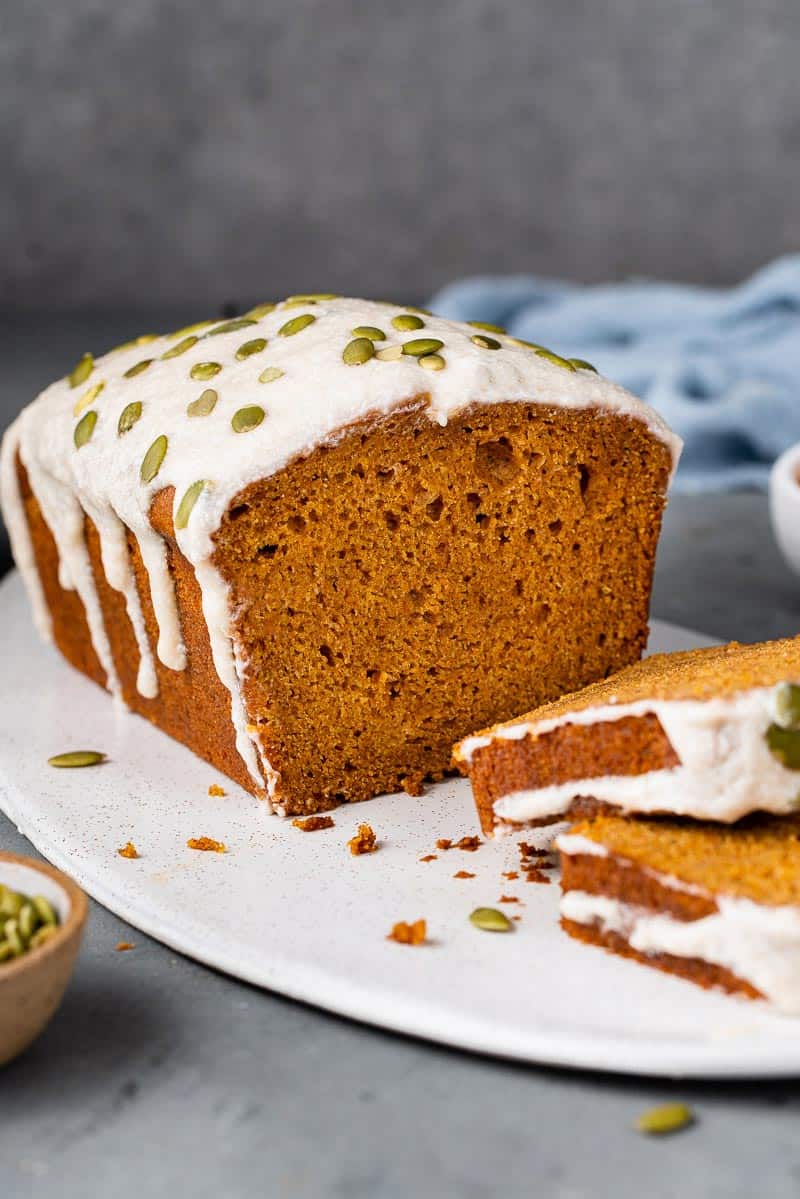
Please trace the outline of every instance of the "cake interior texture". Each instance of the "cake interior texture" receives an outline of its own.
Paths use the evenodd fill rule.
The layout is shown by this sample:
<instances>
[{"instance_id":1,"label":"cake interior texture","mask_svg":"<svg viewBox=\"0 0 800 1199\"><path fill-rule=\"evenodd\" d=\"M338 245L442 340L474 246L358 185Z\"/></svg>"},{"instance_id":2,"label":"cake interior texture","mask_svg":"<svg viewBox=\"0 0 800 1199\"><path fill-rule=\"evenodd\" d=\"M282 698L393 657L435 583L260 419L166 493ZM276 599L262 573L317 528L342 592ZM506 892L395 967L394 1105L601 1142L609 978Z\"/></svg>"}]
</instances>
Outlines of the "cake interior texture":
<instances>
[{"instance_id":1,"label":"cake interior texture","mask_svg":"<svg viewBox=\"0 0 800 1199\"><path fill-rule=\"evenodd\" d=\"M276 780L272 803L286 814L302 814L441 777L450 764L452 743L476 728L511 717L635 662L645 646L652 570L671 463L670 451L641 421L591 408L572 410L540 403L472 404L443 426L429 419L423 396L388 416L369 418L234 496L214 537L214 565L228 585L247 721ZM236 751L228 694L216 675L194 570L179 550L172 523L174 492L168 487L154 496L150 524L164 537L187 653L187 669L177 672L157 663L158 695L149 699L136 690L137 649L123 598L105 581L97 533L86 516L87 546L125 702L254 793L259 790ZM72 664L101 684L105 682L78 595L59 586L57 548L19 465L22 500L57 645ZM137 541L130 535L129 550L149 636L154 644L158 633Z\"/></svg>"}]
</instances>

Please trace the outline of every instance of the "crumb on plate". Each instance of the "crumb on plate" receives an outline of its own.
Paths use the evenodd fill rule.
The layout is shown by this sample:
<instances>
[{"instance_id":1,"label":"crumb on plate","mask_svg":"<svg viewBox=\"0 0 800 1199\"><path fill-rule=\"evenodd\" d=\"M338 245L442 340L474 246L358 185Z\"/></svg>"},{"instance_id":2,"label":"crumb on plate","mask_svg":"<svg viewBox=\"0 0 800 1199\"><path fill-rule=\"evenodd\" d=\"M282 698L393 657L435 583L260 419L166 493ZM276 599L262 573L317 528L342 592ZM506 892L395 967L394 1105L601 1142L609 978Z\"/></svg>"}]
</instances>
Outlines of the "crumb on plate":
<instances>
[{"instance_id":1,"label":"crumb on plate","mask_svg":"<svg viewBox=\"0 0 800 1199\"><path fill-rule=\"evenodd\" d=\"M132 950L135 947L133 943L126 941L119 941L115 947L117 952L124 952Z\"/></svg>"},{"instance_id":2,"label":"crumb on plate","mask_svg":"<svg viewBox=\"0 0 800 1199\"><path fill-rule=\"evenodd\" d=\"M352 855L357 856L374 852L378 846L376 835L369 824L364 823L359 825L358 831L356 835L347 842Z\"/></svg>"},{"instance_id":3,"label":"crumb on plate","mask_svg":"<svg viewBox=\"0 0 800 1199\"><path fill-rule=\"evenodd\" d=\"M304 832L311 832L334 827L335 823L332 817L327 815L314 815L304 818L297 818L292 820L292 825Z\"/></svg>"},{"instance_id":4,"label":"crumb on plate","mask_svg":"<svg viewBox=\"0 0 800 1199\"><path fill-rule=\"evenodd\" d=\"M140 855L135 846L130 840L125 845L117 850L118 855L126 859L138 859Z\"/></svg>"},{"instance_id":5,"label":"crumb on plate","mask_svg":"<svg viewBox=\"0 0 800 1199\"><path fill-rule=\"evenodd\" d=\"M214 783L208 787L208 795L211 797L225 797L226 793L223 787L218 784Z\"/></svg>"},{"instance_id":6,"label":"crumb on plate","mask_svg":"<svg viewBox=\"0 0 800 1199\"><path fill-rule=\"evenodd\" d=\"M472 879L476 877L475 874L464 870L458 870L453 876L454 878L459 879Z\"/></svg>"},{"instance_id":7,"label":"crumb on plate","mask_svg":"<svg viewBox=\"0 0 800 1199\"><path fill-rule=\"evenodd\" d=\"M188 839L186 844L190 849L208 852L227 853L225 843L206 836L196 838L192 838Z\"/></svg>"},{"instance_id":8,"label":"crumb on plate","mask_svg":"<svg viewBox=\"0 0 800 1199\"><path fill-rule=\"evenodd\" d=\"M425 919L419 919L412 923L402 921L395 924L387 938L400 944L419 945L426 941L427 927Z\"/></svg>"}]
</instances>

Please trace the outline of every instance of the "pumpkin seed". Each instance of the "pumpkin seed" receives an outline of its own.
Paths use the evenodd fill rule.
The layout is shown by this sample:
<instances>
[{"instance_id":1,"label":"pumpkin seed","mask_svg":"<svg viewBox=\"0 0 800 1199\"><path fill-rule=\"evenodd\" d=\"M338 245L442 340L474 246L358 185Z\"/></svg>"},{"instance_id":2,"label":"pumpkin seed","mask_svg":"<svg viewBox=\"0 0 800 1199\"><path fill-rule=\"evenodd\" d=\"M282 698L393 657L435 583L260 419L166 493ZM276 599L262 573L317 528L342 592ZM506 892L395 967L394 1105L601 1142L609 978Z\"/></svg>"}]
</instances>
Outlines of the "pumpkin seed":
<instances>
[{"instance_id":1,"label":"pumpkin seed","mask_svg":"<svg viewBox=\"0 0 800 1199\"><path fill-rule=\"evenodd\" d=\"M792 683L782 683L777 686L773 694L774 698L775 721L783 728L794 729L800 727L800 686Z\"/></svg>"},{"instance_id":2,"label":"pumpkin seed","mask_svg":"<svg viewBox=\"0 0 800 1199\"><path fill-rule=\"evenodd\" d=\"M282 326L278 331L279 335L285 337L292 336L300 332L314 322L316 318L313 314L307 313L291 319Z\"/></svg>"},{"instance_id":3,"label":"pumpkin seed","mask_svg":"<svg viewBox=\"0 0 800 1199\"><path fill-rule=\"evenodd\" d=\"M594 365L587 361L579 358L571 358L567 360L577 369L581 369L590 371L594 373L598 373Z\"/></svg>"},{"instance_id":4,"label":"pumpkin seed","mask_svg":"<svg viewBox=\"0 0 800 1199\"><path fill-rule=\"evenodd\" d=\"M21 910L25 902L25 897L21 894L4 885L0 884L0 918L4 921L9 918L16 918Z\"/></svg>"},{"instance_id":5,"label":"pumpkin seed","mask_svg":"<svg viewBox=\"0 0 800 1199\"><path fill-rule=\"evenodd\" d=\"M432 338L420 338L414 339L403 344L402 349L403 354L419 357L437 353L443 346L443 341Z\"/></svg>"},{"instance_id":6,"label":"pumpkin seed","mask_svg":"<svg viewBox=\"0 0 800 1199\"><path fill-rule=\"evenodd\" d=\"M403 354L403 349L402 345L396 344L382 349L376 352L376 358L381 361L396 361L402 358Z\"/></svg>"},{"instance_id":7,"label":"pumpkin seed","mask_svg":"<svg viewBox=\"0 0 800 1199\"><path fill-rule=\"evenodd\" d=\"M30 950L38 949L57 934L57 928L52 926L45 926L39 928L33 935L28 946Z\"/></svg>"},{"instance_id":8,"label":"pumpkin seed","mask_svg":"<svg viewBox=\"0 0 800 1199\"><path fill-rule=\"evenodd\" d=\"M73 435L75 447L78 449L82 448L91 438L98 418L97 410L89 410L81 419L76 426Z\"/></svg>"},{"instance_id":9,"label":"pumpkin seed","mask_svg":"<svg viewBox=\"0 0 800 1199\"><path fill-rule=\"evenodd\" d=\"M295 295L288 297L283 301L284 305L297 305L305 303L313 304L319 301L323 301L332 300L338 298L334 293L311 293L302 295Z\"/></svg>"},{"instance_id":10,"label":"pumpkin seed","mask_svg":"<svg viewBox=\"0 0 800 1199\"><path fill-rule=\"evenodd\" d=\"M431 311L427 309L417 306L406 305L407 311L424 315L429 316L433 315Z\"/></svg>"},{"instance_id":11,"label":"pumpkin seed","mask_svg":"<svg viewBox=\"0 0 800 1199\"><path fill-rule=\"evenodd\" d=\"M575 373L576 368L572 362L547 349L538 348L534 351L537 355L562 368Z\"/></svg>"},{"instance_id":12,"label":"pumpkin seed","mask_svg":"<svg viewBox=\"0 0 800 1199\"><path fill-rule=\"evenodd\" d=\"M526 340L513 337L509 337L510 344L535 351L539 351L546 350L546 348L538 343L534 343Z\"/></svg>"},{"instance_id":13,"label":"pumpkin seed","mask_svg":"<svg viewBox=\"0 0 800 1199\"><path fill-rule=\"evenodd\" d=\"M202 392L199 398L191 402L187 406L187 415L191 417L197 417L209 415L213 410L217 402L218 394L215 389L207 389Z\"/></svg>"},{"instance_id":14,"label":"pumpkin seed","mask_svg":"<svg viewBox=\"0 0 800 1199\"><path fill-rule=\"evenodd\" d=\"M0 943L0 964L10 959L13 955L11 947L7 940L2 940Z\"/></svg>"},{"instance_id":15,"label":"pumpkin seed","mask_svg":"<svg viewBox=\"0 0 800 1199\"><path fill-rule=\"evenodd\" d=\"M252 308L244 315L249 318L255 320L262 318L276 309L276 303L262 303Z\"/></svg>"},{"instance_id":16,"label":"pumpkin seed","mask_svg":"<svg viewBox=\"0 0 800 1199\"><path fill-rule=\"evenodd\" d=\"M104 389L105 383L101 381L89 388L75 404L73 410L73 415L77 416L87 408L94 402Z\"/></svg>"},{"instance_id":17,"label":"pumpkin seed","mask_svg":"<svg viewBox=\"0 0 800 1199\"><path fill-rule=\"evenodd\" d=\"M275 381L283 376L284 372L282 369L275 366L269 366L263 370L259 376L259 382L263 383L267 383Z\"/></svg>"},{"instance_id":18,"label":"pumpkin seed","mask_svg":"<svg viewBox=\"0 0 800 1199\"><path fill-rule=\"evenodd\" d=\"M207 328L217 322L214 320L205 319L186 326L168 335L171 339L181 338Z\"/></svg>"},{"instance_id":19,"label":"pumpkin seed","mask_svg":"<svg viewBox=\"0 0 800 1199\"><path fill-rule=\"evenodd\" d=\"M385 333L379 328L372 326L359 326L350 330L354 338L367 338L373 341L383 341L386 337Z\"/></svg>"},{"instance_id":20,"label":"pumpkin seed","mask_svg":"<svg viewBox=\"0 0 800 1199\"><path fill-rule=\"evenodd\" d=\"M48 759L48 765L60 768L75 768L92 766L103 763L106 759L106 755L100 751L80 750L76 751L70 751L56 755Z\"/></svg>"},{"instance_id":21,"label":"pumpkin seed","mask_svg":"<svg viewBox=\"0 0 800 1199\"><path fill-rule=\"evenodd\" d=\"M148 484L157 476L162 464L168 448L168 438L164 435L159 435L148 449L142 461L140 469L140 477L143 484Z\"/></svg>"},{"instance_id":22,"label":"pumpkin seed","mask_svg":"<svg viewBox=\"0 0 800 1199\"><path fill-rule=\"evenodd\" d=\"M190 378L200 381L206 381L211 379L217 375L222 369L221 363L213 362L204 362L196 364L190 369Z\"/></svg>"},{"instance_id":23,"label":"pumpkin seed","mask_svg":"<svg viewBox=\"0 0 800 1199\"><path fill-rule=\"evenodd\" d=\"M800 770L800 730L784 728L777 724L771 723L764 734L768 748L787 770Z\"/></svg>"},{"instance_id":24,"label":"pumpkin seed","mask_svg":"<svg viewBox=\"0 0 800 1199\"><path fill-rule=\"evenodd\" d=\"M18 925L20 934L25 942L28 942L38 926L38 917L30 901L26 901L23 905L20 911L18 919Z\"/></svg>"},{"instance_id":25,"label":"pumpkin seed","mask_svg":"<svg viewBox=\"0 0 800 1199\"><path fill-rule=\"evenodd\" d=\"M424 321L418 316L409 313L405 313L392 318L391 323L394 328L401 331L408 331L417 330L424 327Z\"/></svg>"},{"instance_id":26,"label":"pumpkin seed","mask_svg":"<svg viewBox=\"0 0 800 1199\"><path fill-rule=\"evenodd\" d=\"M158 339L159 335L157 334L142 334L135 338L132 344L137 345L141 345L148 344Z\"/></svg>"},{"instance_id":27,"label":"pumpkin seed","mask_svg":"<svg viewBox=\"0 0 800 1199\"><path fill-rule=\"evenodd\" d=\"M231 424L234 431L238 433L243 433L253 430L261 424L265 415L264 409L256 405L252 405L238 410L233 416L231 420Z\"/></svg>"},{"instance_id":28,"label":"pumpkin seed","mask_svg":"<svg viewBox=\"0 0 800 1199\"><path fill-rule=\"evenodd\" d=\"M162 360L166 360L174 358L181 355L189 350L197 343L199 339L197 335L191 335L186 337L166 351L161 356Z\"/></svg>"},{"instance_id":29,"label":"pumpkin seed","mask_svg":"<svg viewBox=\"0 0 800 1199\"><path fill-rule=\"evenodd\" d=\"M237 350L235 356L237 360L242 361L257 353L263 352L268 342L265 338L256 338L242 344Z\"/></svg>"},{"instance_id":30,"label":"pumpkin seed","mask_svg":"<svg viewBox=\"0 0 800 1199\"><path fill-rule=\"evenodd\" d=\"M637 1118L635 1126L638 1131L651 1135L660 1135L672 1133L682 1129L693 1123L695 1118L691 1108L682 1103L671 1103L655 1107L643 1113Z\"/></svg>"},{"instance_id":31,"label":"pumpkin seed","mask_svg":"<svg viewBox=\"0 0 800 1199\"><path fill-rule=\"evenodd\" d=\"M471 913L469 919L473 925L483 931L496 932L507 932L512 930L513 926L509 918L499 910L486 907L478 907Z\"/></svg>"},{"instance_id":32,"label":"pumpkin seed","mask_svg":"<svg viewBox=\"0 0 800 1199\"><path fill-rule=\"evenodd\" d=\"M127 405L121 412L118 422L118 436L121 436L130 431L140 418L142 414L142 403L139 401L134 401Z\"/></svg>"},{"instance_id":33,"label":"pumpkin seed","mask_svg":"<svg viewBox=\"0 0 800 1199\"><path fill-rule=\"evenodd\" d=\"M31 898L31 902L38 916L40 923L44 925L53 927L58 924L58 917L51 903L43 896L39 895L35 895Z\"/></svg>"},{"instance_id":34,"label":"pumpkin seed","mask_svg":"<svg viewBox=\"0 0 800 1199\"><path fill-rule=\"evenodd\" d=\"M4 935L6 940L11 947L13 957L20 957L24 954L26 946L21 936L17 920L10 919L5 922L4 929Z\"/></svg>"},{"instance_id":35,"label":"pumpkin seed","mask_svg":"<svg viewBox=\"0 0 800 1199\"><path fill-rule=\"evenodd\" d=\"M193 509L197 500L208 484L208 480L198 480L187 488L175 513L174 524L175 529L182 529L186 528Z\"/></svg>"},{"instance_id":36,"label":"pumpkin seed","mask_svg":"<svg viewBox=\"0 0 800 1199\"><path fill-rule=\"evenodd\" d=\"M375 350L372 340L366 337L359 337L349 342L343 351L342 358L345 363L350 366L365 364L368 360L374 356Z\"/></svg>"},{"instance_id":37,"label":"pumpkin seed","mask_svg":"<svg viewBox=\"0 0 800 1199\"><path fill-rule=\"evenodd\" d=\"M93 370L94 362L93 355L89 352L85 352L76 365L68 376L69 386L73 389L87 380Z\"/></svg>"},{"instance_id":38,"label":"pumpkin seed","mask_svg":"<svg viewBox=\"0 0 800 1199\"><path fill-rule=\"evenodd\" d=\"M433 371L439 371L445 368L446 363L444 358L438 354L428 354L418 359L419 364L422 368Z\"/></svg>"},{"instance_id":39,"label":"pumpkin seed","mask_svg":"<svg viewBox=\"0 0 800 1199\"><path fill-rule=\"evenodd\" d=\"M250 317L246 316L227 321L211 329L205 336L209 337L232 332L254 325L256 321Z\"/></svg>"},{"instance_id":40,"label":"pumpkin seed","mask_svg":"<svg viewBox=\"0 0 800 1199\"><path fill-rule=\"evenodd\" d=\"M144 359L135 364L123 373L125 378L133 378L144 372L152 363L154 359Z\"/></svg>"},{"instance_id":41,"label":"pumpkin seed","mask_svg":"<svg viewBox=\"0 0 800 1199\"><path fill-rule=\"evenodd\" d=\"M506 334L506 329L498 325L480 321L472 320L467 322L472 327L477 328L490 333L502 334Z\"/></svg>"},{"instance_id":42,"label":"pumpkin seed","mask_svg":"<svg viewBox=\"0 0 800 1199\"><path fill-rule=\"evenodd\" d=\"M480 335L475 335L471 337L471 341L476 345L482 348L492 350L499 350L501 347L501 343L494 338Z\"/></svg>"}]
</instances>

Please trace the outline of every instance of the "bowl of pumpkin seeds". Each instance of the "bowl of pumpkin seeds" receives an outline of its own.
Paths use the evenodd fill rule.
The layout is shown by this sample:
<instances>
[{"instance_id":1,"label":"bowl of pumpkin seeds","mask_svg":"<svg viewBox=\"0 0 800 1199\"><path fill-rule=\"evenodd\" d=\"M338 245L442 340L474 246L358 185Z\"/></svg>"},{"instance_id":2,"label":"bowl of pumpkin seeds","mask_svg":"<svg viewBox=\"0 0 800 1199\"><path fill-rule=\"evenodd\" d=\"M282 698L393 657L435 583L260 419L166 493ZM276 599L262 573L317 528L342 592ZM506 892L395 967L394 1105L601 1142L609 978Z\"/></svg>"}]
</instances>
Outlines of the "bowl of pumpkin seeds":
<instances>
[{"instance_id":1,"label":"bowl of pumpkin seeds","mask_svg":"<svg viewBox=\"0 0 800 1199\"><path fill-rule=\"evenodd\" d=\"M44 1029L58 1008L73 971L87 916L88 906L85 894L70 878L44 862L0 852L0 1066L10 1061L28 1047Z\"/></svg>"}]
</instances>

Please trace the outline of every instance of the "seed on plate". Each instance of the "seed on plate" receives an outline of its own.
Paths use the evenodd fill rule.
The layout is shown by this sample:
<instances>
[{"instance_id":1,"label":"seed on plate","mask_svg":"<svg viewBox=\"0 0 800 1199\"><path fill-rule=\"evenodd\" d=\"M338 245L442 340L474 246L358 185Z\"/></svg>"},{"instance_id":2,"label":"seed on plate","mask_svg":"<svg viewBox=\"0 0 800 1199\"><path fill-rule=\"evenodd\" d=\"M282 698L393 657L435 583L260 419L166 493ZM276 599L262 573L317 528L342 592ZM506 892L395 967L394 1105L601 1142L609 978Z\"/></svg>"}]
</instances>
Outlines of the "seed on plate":
<instances>
[{"instance_id":1,"label":"seed on plate","mask_svg":"<svg viewBox=\"0 0 800 1199\"><path fill-rule=\"evenodd\" d=\"M499 350L501 347L501 343L494 338L482 335L473 335L470 340L478 347L490 350Z\"/></svg>"},{"instance_id":2,"label":"seed on plate","mask_svg":"<svg viewBox=\"0 0 800 1199\"><path fill-rule=\"evenodd\" d=\"M411 340L403 344L402 349L403 354L419 357L435 354L443 347L443 341L432 338L420 338Z\"/></svg>"},{"instance_id":3,"label":"seed on plate","mask_svg":"<svg viewBox=\"0 0 800 1199\"><path fill-rule=\"evenodd\" d=\"M423 356L418 359L420 367L432 371L438 371L443 370L446 364L445 359L440 355L435 353Z\"/></svg>"},{"instance_id":4,"label":"seed on plate","mask_svg":"<svg viewBox=\"0 0 800 1199\"><path fill-rule=\"evenodd\" d=\"M302 331L314 322L316 318L313 314L307 313L291 319L284 324L278 331L279 335L285 337L292 336Z\"/></svg>"},{"instance_id":5,"label":"seed on plate","mask_svg":"<svg viewBox=\"0 0 800 1199\"><path fill-rule=\"evenodd\" d=\"M154 359L145 359L138 362L126 370L123 377L128 378L133 378L144 372L152 363Z\"/></svg>"},{"instance_id":6,"label":"seed on plate","mask_svg":"<svg viewBox=\"0 0 800 1199\"><path fill-rule=\"evenodd\" d=\"M590 371L594 373L598 373L596 367L591 363L585 360L578 358L572 358L567 360L577 369L581 369Z\"/></svg>"},{"instance_id":7,"label":"seed on plate","mask_svg":"<svg viewBox=\"0 0 800 1199\"><path fill-rule=\"evenodd\" d=\"M241 361L246 359L255 354L262 352L265 348L267 344L267 340L262 337L249 340L241 345L237 350L235 356L237 360Z\"/></svg>"},{"instance_id":8,"label":"seed on plate","mask_svg":"<svg viewBox=\"0 0 800 1199\"><path fill-rule=\"evenodd\" d=\"M480 321L473 320L466 322L472 327L477 328L490 333L502 334L506 334L506 329L498 325Z\"/></svg>"},{"instance_id":9,"label":"seed on plate","mask_svg":"<svg viewBox=\"0 0 800 1199\"><path fill-rule=\"evenodd\" d=\"M209 330L205 336L209 337L232 332L254 325L256 321L250 317L245 316L227 321Z\"/></svg>"},{"instance_id":10,"label":"seed on plate","mask_svg":"<svg viewBox=\"0 0 800 1199\"><path fill-rule=\"evenodd\" d=\"M182 529L186 528L193 509L199 497L208 484L208 480L198 480L188 487L179 504L174 517L174 529Z\"/></svg>"},{"instance_id":11,"label":"seed on plate","mask_svg":"<svg viewBox=\"0 0 800 1199\"><path fill-rule=\"evenodd\" d=\"M408 313L404 313L392 318L391 323L394 328L400 331L408 331L417 330L424 327L424 322L419 316Z\"/></svg>"},{"instance_id":12,"label":"seed on plate","mask_svg":"<svg viewBox=\"0 0 800 1199\"><path fill-rule=\"evenodd\" d=\"M284 372L282 369L275 366L269 366L264 369L259 376L259 382L264 383L270 383L284 376Z\"/></svg>"},{"instance_id":13,"label":"seed on plate","mask_svg":"<svg viewBox=\"0 0 800 1199\"><path fill-rule=\"evenodd\" d=\"M161 356L162 360L166 360L174 358L181 355L189 350L198 342L199 338L195 335L191 335L184 338L179 342L164 352Z\"/></svg>"},{"instance_id":14,"label":"seed on plate","mask_svg":"<svg viewBox=\"0 0 800 1199\"><path fill-rule=\"evenodd\" d=\"M197 417L209 415L213 410L217 402L218 394L216 390L210 388L204 390L198 399L191 402L187 405L187 414L191 417Z\"/></svg>"},{"instance_id":15,"label":"seed on plate","mask_svg":"<svg viewBox=\"0 0 800 1199\"><path fill-rule=\"evenodd\" d=\"M106 755L100 751L78 750L58 754L48 759L48 765L60 768L75 768L92 766L103 763L106 759Z\"/></svg>"},{"instance_id":16,"label":"seed on plate","mask_svg":"<svg viewBox=\"0 0 800 1199\"><path fill-rule=\"evenodd\" d=\"M364 364L375 355L374 343L367 336L363 337L359 337L349 342L342 353L342 358L345 363L350 366L355 366Z\"/></svg>"},{"instance_id":17,"label":"seed on plate","mask_svg":"<svg viewBox=\"0 0 800 1199\"><path fill-rule=\"evenodd\" d=\"M662 1135L672 1133L683 1129L692 1124L695 1118L692 1109L683 1103L671 1103L652 1108L642 1114L637 1118L635 1126L638 1131L651 1135Z\"/></svg>"},{"instance_id":18,"label":"seed on plate","mask_svg":"<svg viewBox=\"0 0 800 1199\"><path fill-rule=\"evenodd\" d=\"M150 483L158 474L167 451L168 445L168 438L162 434L154 440L143 458L140 469L140 479L145 484Z\"/></svg>"},{"instance_id":19,"label":"seed on plate","mask_svg":"<svg viewBox=\"0 0 800 1199\"><path fill-rule=\"evenodd\" d=\"M118 435L121 436L128 432L135 425L142 415L142 403L139 401L135 401L128 404L121 412L118 422Z\"/></svg>"},{"instance_id":20,"label":"seed on plate","mask_svg":"<svg viewBox=\"0 0 800 1199\"><path fill-rule=\"evenodd\" d=\"M92 404L104 390L105 382L101 381L89 388L75 404L73 410L73 415L77 416Z\"/></svg>"},{"instance_id":21,"label":"seed on plate","mask_svg":"<svg viewBox=\"0 0 800 1199\"><path fill-rule=\"evenodd\" d=\"M68 377L70 388L75 388L87 380L93 369L94 361L92 353L86 352L82 356L76 365L70 373Z\"/></svg>"},{"instance_id":22,"label":"seed on plate","mask_svg":"<svg viewBox=\"0 0 800 1199\"><path fill-rule=\"evenodd\" d=\"M261 424L265 415L264 409L257 405L240 408L233 416L231 420L231 425L234 431L238 433L243 433L253 430Z\"/></svg>"},{"instance_id":23,"label":"seed on plate","mask_svg":"<svg viewBox=\"0 0 800 1199\"><path fill-rule=\"evenodd\" d=\"M98 417L96 410L89 410L81 419L76 426L73 434L75 447L80 450L91 439Z\"/></svg>"},{"instance_id":24,"label":"seed on plate","mask_svg":"<svg viewBox=\"0 0 800 1199\"><path fill-rule=\"evenodd\" d=\"M469 919L474 926L483 931L496 932L507 932L513 930L513 924L505 914L499 910L486 907L478 907L471 913Z\"/></svg>"},{"instance_id":25,"label":"seed on plate","mask_svg":"<svg viewBox=\"0 0 800 1199\"><path fill-rule=\"evenodd\" d=\"M396 344L382 349L376 352L376 358L381 361L396 361L402 358L403 354L403 349L402 345Z\"/></svg>"},{"instance_id":26,"label":"seed on plate","mask_svg":"<svg viewBox=\"0 0 800 1199\"><path fill-rule=\"evenodd\" d=\"M190 369L190 378L200 381L206 381L211 379L217 375L222 369L221 363L213 362L202 362L196 364Z\"/></svg>"},{"instance_id":27,"label":"seed on plate","mask_svg":"<svg viewBox=\"0 0 800 1199\"><path fill-rule=\"evenodd\" d=\"M356 327L351 330L352 335L356 338L367 338L373 341L383 341L386 337L385 333L380 328L365 325Z\"/></svg>"}]
</instances>

